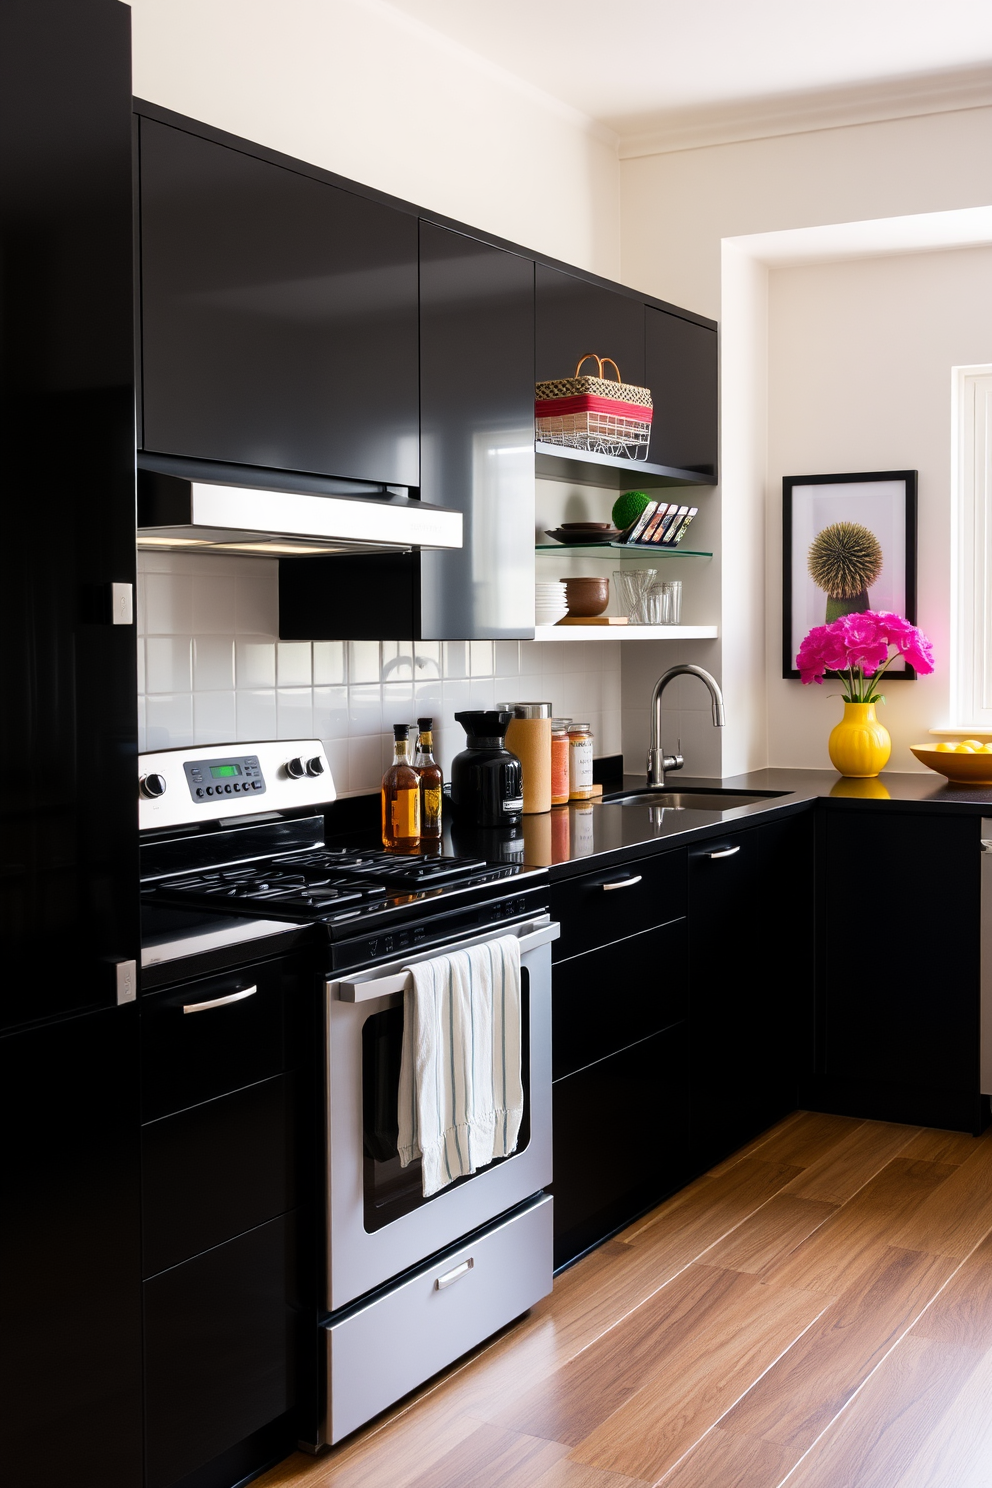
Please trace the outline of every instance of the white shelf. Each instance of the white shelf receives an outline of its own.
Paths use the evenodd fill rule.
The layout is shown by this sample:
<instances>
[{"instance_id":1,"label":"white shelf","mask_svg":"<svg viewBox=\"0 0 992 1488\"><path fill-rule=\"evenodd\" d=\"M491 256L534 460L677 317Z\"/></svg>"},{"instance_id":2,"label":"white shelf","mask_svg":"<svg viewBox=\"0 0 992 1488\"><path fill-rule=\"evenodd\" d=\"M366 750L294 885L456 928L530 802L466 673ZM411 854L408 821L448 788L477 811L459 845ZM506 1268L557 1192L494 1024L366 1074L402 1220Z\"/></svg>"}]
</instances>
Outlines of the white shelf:
<instances>
[{"instance_id":1,"label":"white shelf","mask_svg":"<svg viewBox=\"0 0 992 1488\"><path fill-rule=\"evenodd\" d=\"M572 625L564 626L536 626L534 640L539 641L549 641L678 640L714 639L718 637L718 626L678 626L670 625L658 626L636 625L620 626L592 625L588 626Z\"/></svg>"}]
</instances>

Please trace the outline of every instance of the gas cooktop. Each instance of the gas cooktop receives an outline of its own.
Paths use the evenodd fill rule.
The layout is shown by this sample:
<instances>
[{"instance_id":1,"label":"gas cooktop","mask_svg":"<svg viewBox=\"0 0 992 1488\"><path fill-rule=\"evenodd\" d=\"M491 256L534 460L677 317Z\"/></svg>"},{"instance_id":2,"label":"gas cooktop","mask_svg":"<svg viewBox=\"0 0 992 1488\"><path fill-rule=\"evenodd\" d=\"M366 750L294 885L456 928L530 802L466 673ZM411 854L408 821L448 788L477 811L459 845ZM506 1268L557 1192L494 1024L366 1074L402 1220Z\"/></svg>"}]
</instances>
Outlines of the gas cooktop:
<instances>
[{"instance_id":1,"label":"gas cooktop","mask_svg":"<svg viewBox=\"0 0 992 1488\"><path fill-rule=\"evenodd\" d=\"M364 851L319 847L304 852L281 855L262 862L220 867L172 876L147 891L157 899L178 905L296 921L349 919L455 889L475 887L519 874L514 866L489 864L485 860L432 854L400 855L372 849Z\"/></svg>"}]
</instances>

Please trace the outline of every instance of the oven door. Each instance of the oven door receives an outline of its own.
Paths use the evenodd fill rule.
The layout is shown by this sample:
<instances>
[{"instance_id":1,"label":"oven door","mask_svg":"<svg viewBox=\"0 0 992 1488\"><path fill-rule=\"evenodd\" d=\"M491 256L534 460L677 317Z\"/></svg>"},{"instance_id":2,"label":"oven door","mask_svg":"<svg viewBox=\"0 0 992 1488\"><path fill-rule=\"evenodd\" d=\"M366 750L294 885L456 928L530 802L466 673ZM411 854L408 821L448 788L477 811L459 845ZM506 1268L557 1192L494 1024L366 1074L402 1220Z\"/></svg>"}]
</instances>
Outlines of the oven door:
<instances>
[{"instance_id":1,"label":"oven door","mask_svg":"<svg viewBox=\"0 0 992 1488\"><path fill-rule=\"evenodd\" d=\"M516 1206L550 1183L552 1176L551 1111L551 945L560 928L547 914L499 927L499 935L516 934L520 940L522 986L524 1115L516 1151L424 1200L419 1161L403 1169L395 1152L396 1102L403 1017L404 968L437 955L485 943L494 936L482 934L325 983L327 1162L327 1309L333 1313Z\"/></svg>"}]
</instances>

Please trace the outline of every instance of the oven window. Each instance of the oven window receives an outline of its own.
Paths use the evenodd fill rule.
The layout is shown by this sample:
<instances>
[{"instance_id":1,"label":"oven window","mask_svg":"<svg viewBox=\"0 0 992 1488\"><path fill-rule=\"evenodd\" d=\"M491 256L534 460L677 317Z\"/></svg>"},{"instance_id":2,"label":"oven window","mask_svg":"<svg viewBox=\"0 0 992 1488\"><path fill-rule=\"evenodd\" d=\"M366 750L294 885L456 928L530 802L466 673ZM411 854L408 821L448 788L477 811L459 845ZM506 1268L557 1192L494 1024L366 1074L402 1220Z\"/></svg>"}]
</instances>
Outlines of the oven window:
<instances>
[{"instance_id":1,"label":"oven window","mask_svg":"<svg viewBox=\"0 0 992 1488\"><path fill-rule=\"evenodd\" d=\"M498 1158L477 1173L460 1178L430 1199L423 1198L420 1160L401 1168L397 1150L398 1123L397 1102L404 1012L401 1004L368 1017L363 1026L364 1227L367 1232L375 1232L406 1214L516 1156L528 1145L530 1135L529 1046L529 979L526 967L522 968L522 1076L524 1107L517 1147L509 1157Z\"/></svg>"}]
</instances>

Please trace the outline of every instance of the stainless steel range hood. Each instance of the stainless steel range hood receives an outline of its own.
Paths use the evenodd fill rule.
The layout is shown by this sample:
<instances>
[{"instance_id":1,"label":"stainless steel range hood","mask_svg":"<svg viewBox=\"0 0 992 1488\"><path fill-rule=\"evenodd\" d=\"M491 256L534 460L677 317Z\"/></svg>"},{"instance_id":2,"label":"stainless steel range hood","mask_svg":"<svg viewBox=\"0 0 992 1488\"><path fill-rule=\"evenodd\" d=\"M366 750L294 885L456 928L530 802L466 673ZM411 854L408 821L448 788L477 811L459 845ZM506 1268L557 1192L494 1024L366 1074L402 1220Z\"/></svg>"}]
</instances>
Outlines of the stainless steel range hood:
<instances>
[{"instance_id":1,"label":"stainless steel range hood","mask_svg":"<svg viewBox=\"0 0 992 1488\"><path fill-rule=\"evenodd\" d=\"M363 551L405 551L411 548L456 549L462 548L462 513L415 500L403 489L273 471L245 470L229 466L211 466L164 457L138 455L138 549L227 552L232 554L271 556Z\"/></svg>"}]
</instances>

